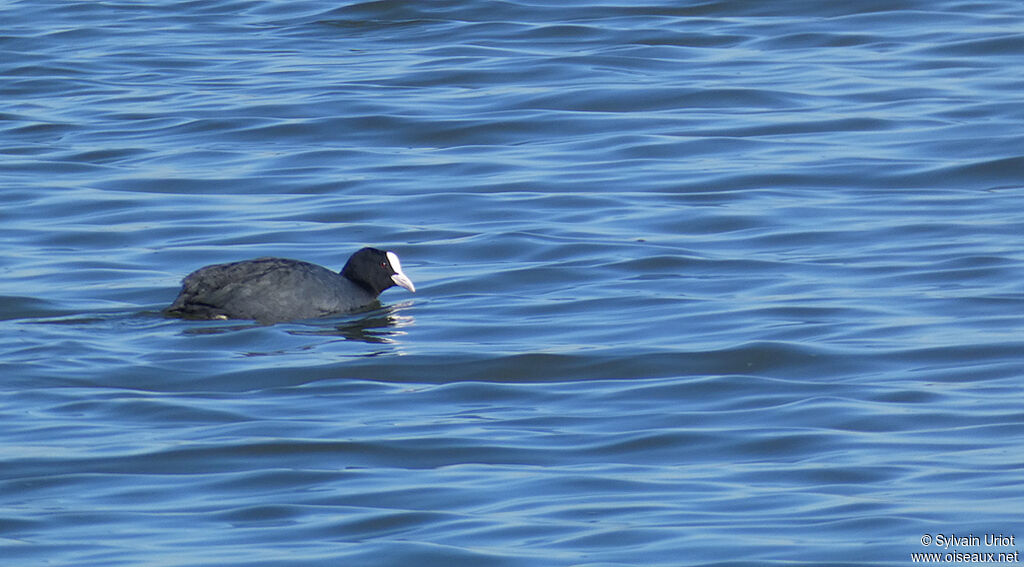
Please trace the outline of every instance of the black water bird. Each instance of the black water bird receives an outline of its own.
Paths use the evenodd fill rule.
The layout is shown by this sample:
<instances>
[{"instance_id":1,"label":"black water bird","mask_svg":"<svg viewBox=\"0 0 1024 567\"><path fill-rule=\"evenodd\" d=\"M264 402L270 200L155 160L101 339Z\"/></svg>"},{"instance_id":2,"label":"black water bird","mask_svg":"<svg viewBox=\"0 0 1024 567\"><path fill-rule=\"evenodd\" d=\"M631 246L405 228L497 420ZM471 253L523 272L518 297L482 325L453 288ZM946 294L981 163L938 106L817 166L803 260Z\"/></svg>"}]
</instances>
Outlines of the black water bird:
<instances>
[{"instance_id":1,"label":"black water bird","mask_svg":"<svg viewBox=\"0 0 1024 567\"><path fill-rule=\"evenodd\" d=\"M373 304L381 292L396 285L415 293L415 285L405 274L396 253L367 247L353 254L340 273L318 265L291 259L265 257L252 260L206 266L191 273L182 280L182 289L172 304L163 311L166 315L197 319L249 319L267 323L312 318L354 312Z\"/></svg>"}]
</instances>

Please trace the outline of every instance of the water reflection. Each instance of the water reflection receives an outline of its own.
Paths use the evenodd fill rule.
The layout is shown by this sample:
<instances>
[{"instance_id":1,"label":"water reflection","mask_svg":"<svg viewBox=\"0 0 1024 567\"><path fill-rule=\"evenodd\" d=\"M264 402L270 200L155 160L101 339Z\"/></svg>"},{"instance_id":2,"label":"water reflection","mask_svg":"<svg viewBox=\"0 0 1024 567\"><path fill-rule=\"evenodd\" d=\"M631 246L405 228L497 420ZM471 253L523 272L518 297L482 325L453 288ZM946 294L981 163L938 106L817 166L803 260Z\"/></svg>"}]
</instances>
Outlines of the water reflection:
<instances>
[{"instance_id":1,"label":"water reflection","mask_svg":"<svg viewBox=\"0 0 1024 567\"><path fill-rule=\"evenodd\" d=\"M226 324L220 321L188 328L182 332L187 335L208 335L251 330L279 325L297 327L285 330L288 334L298 336L330 336L368 343L385 344L397 344L395 337L407 334L401 329L413 325L415 319L409 315L400 315L399 312L411 306L412 301L402 303L380 306L372 310L339 318L327 318L320 320L310 320L299 322L266 324L253 321L236 320Z\"/></svg>"},{"instance_id":2,"label":"water reflection","mask_svg":"<svg viewBox=\"0 0 1024 567\"><path fill-rule=\"evenodd\" d=\"M399 312L413 305L411 301L388 305L363 314L359 319L348 319L341 321L334 319L327 323L319 323L309 324L304 328L287 330L289 334L301 336L333 336L355 341L378 344L398 344L397 337L405 335L407 331L401 330L414 324L415 320L411 315L401 315Z\"/></svg>"},{"instance_id":3,"label":"water reflection","mask_svg":"<svg viewBox=\"0 0 1024 567\"><path fill-rule=\"evenodd\" d=\"M218 322L186 328L183 333L187 335L208 335L243 331L276 326L295 326L285 331L290 335L301 336L332 336L360 342L383 344L397 344L396 337L407 334L405 330L400 330L413 324L416 320L411 316L398 313L412 305L412 301L375 308L371 311L348 316L298 322L269 324L252 321L233 321L229 324Z\"/></svg>"}]
</instances>

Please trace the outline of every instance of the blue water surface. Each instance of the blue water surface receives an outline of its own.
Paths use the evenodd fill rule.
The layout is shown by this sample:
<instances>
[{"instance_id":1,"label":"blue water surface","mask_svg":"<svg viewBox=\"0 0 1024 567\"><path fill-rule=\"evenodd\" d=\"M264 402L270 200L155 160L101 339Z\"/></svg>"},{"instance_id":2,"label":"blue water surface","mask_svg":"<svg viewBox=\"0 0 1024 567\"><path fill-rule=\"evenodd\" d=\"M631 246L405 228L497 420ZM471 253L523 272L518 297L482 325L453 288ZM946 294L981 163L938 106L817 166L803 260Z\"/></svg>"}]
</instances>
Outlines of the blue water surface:
<instances>
[{"instance_id":1,"label":"blue water surface","mask_svg":"<svg viewBox=\"0 0 1024 567\"><path fill-rule=\"evenodd\" d=\"M1024 4L1008 0L606 2L229 0L175 2L14 0L0 3L0 394L0 551L5 565L70 567L252 565L459 566L908 565L916 552L952 552L939 536L1001 534L1024 538L1024 149ZM337 268L364 244L395 250L418 291L385 291L377 308L351 315L271 325L242 321L185 321L160 315L186 274L203 265L262 256L293 257ZM1018 546L967 543L958 551L1014 553Z\"/></svg>"}]
</instances>

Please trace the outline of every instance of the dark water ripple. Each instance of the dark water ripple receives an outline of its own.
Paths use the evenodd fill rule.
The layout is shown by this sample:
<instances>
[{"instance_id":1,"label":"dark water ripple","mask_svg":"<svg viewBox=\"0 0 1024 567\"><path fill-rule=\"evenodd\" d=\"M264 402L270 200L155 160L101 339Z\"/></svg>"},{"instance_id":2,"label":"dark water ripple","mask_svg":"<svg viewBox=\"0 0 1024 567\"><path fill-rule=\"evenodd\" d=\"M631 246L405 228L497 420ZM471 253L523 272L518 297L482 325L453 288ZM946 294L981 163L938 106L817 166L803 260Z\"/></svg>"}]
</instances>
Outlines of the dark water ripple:
<instances>
[{"instance_id":1,"label":"dark water ripple","mask_svg":"<svg viewBox=\"0 0 1024 567\"><path fill-rule=\"evenodd\" d=\"M364 2L197 0L183 3L13 1L0 7L0 314L0 431L0 549L17 565L737 565L742 564L907 565L925 533L1024 534L1019 514L1024 424L1019 383L1024 366L1022 215L1021 4L1011 1L696 3ZM364 243L394 248L418 286L416 296L389 290L371 312L263 327L246 322L184 322L160 317L183 275L204 264L263 255L291 256L337 267Z\"/></svg>"}]
</instances>

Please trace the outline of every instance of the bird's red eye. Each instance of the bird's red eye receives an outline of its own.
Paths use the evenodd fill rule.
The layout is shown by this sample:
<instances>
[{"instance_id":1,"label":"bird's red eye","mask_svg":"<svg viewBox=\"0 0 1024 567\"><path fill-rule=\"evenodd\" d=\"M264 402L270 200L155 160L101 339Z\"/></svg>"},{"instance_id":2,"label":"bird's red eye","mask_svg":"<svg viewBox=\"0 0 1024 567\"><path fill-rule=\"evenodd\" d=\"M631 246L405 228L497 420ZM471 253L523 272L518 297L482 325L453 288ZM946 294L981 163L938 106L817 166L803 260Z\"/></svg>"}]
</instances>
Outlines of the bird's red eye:
<instances>
[{"instance_id":1,"label":"bird's red eye","mask_svg":"<svg viewBox=\"0 0 1024 567\"><path fill-rule=\"evenodd\" d=\"M381 262L380 265L381 268L387 268L387 263L385 262Z\"/></svg>"}]
</instances>

